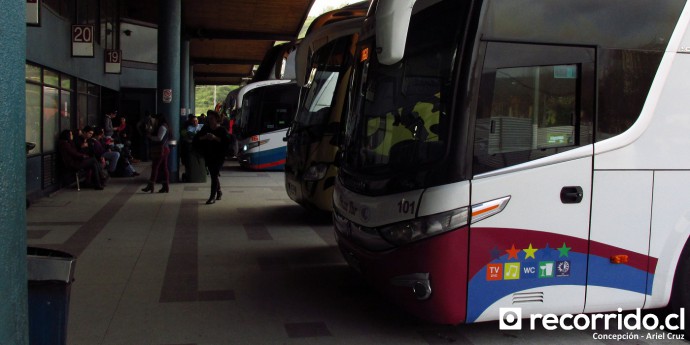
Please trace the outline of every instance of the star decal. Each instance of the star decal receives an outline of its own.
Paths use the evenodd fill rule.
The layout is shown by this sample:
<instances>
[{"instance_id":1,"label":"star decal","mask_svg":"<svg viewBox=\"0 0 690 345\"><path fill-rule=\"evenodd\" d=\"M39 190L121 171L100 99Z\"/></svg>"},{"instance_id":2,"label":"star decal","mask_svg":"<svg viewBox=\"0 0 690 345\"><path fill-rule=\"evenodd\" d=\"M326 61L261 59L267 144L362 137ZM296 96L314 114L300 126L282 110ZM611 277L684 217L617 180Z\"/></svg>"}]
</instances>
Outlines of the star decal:
<instances>
[{"instance_id":1,"label":"star decal","mask_svg":"<svg viewBox=\"0 0 690 345\"><path fill-rule=\"evenodd\" d=\"M505 251L508 253L508 260L512 259L510 258L514 258L519 261L518 254L520 251L519 249L516 249L514 244L513 244L511 249Z\"/></svg>"},{"instance_id":2,"label":"star decal","mask_svg":"<svg viewBox=\"0 0 690 345\"><path fill-rule=\"evenodd\" d=\"M498 247L494 246L494 247L490 252L491 260L495 260L500 259L501 253Z\"/></svg>"},{"instance_id":3,"label":"star decal","mask_svg":"<svg viewBox=\"0 0 690 345\"><path fill-rule=\"evenodd\" d=\"M565 241L562 246L563 247L561 247L557 249L559 252L559 258L562 257L569 257L569 252L571 249L570 247L566 247Z\"/></svg>"},{"instance_id":4,"label":"star decal","mask_svg":"<svg viewBox=\"0 0 690 345\"><path fill-rule=\"evenodd\" d=\"M536 259L535 254L536 251L538 251L538 249L532 247L532 244L530 243L528 248L522 250L526 253L525 258L526 259L532 257L530 258Z\"/></svg>"},{"instance_id":5,"label":"star decal","mask_svg":"<svg viewBox=\"0 0 690 345\"><path fill-rule=\"evenodd\" d=\"M553 259L553 254L554 256L556 250L552 248L551 249L548 243L547 243L545 247L542 249L540 251L542 259Z\"/></svg>"}]
</instances>

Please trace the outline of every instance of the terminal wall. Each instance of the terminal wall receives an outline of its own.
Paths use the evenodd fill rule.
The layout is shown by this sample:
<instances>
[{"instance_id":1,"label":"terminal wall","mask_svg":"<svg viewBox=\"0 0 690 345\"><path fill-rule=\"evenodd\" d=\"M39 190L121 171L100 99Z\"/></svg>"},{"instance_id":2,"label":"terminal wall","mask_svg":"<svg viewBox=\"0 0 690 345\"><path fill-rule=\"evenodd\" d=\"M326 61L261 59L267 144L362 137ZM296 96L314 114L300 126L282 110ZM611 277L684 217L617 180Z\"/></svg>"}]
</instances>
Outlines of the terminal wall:
<instances>
[{"instance_id":1,"label":"terminal wall","mask_svg":"<svg viewBox=\"0 0 690 345\"><path fill-rule=\"evenodd\" d=\"M48 7L44 5L41 9L41 24L37 27L27 27L27 35L26 60L76 77L113 90L118 91L122 88L156 88L157 72L154 70L122 67L122 74L104 74L104 48L96 43L94 50L95 54L94 58L86 57L71 57L71 22L57 15Z\"/></svg>"}]
</instances>

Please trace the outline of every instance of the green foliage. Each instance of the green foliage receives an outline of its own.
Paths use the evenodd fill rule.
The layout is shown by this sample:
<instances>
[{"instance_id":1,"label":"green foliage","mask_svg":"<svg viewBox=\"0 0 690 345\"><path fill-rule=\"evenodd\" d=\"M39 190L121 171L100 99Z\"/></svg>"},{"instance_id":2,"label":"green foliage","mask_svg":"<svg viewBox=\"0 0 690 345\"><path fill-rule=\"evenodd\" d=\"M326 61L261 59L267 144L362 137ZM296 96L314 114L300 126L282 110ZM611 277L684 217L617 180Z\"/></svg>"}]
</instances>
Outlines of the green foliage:
<instances>
[{"instance_id":1,"label":"green foliage","mask_svg":"<svg viewBox=\"0 0 690 345\"><path fill-rule=\"evenodd\" d=\"M205 113L207 110L215 108L214 101L214 85L206 85L202 86L195 86L195 111L197 115L201 113ZM215 86L216 102L219 103L223 102L229 92L239 87L240 86L234 85L219 85Z\"/></svg>"}]
</instances>

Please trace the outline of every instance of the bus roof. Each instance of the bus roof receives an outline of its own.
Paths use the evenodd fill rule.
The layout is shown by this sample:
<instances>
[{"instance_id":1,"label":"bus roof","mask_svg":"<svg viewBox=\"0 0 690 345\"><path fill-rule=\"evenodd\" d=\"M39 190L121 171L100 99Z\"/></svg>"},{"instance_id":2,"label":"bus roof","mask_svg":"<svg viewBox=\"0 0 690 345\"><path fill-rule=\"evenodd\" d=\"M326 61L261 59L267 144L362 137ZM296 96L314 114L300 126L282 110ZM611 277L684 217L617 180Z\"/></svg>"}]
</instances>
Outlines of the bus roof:
<instances>
[{"instance_id":1,"label":"bus roof","mask_svg":"<svg viewBox=\"0 0 690 345\"><path fill-rule=\"evenodd\" d=\"M359 32L364 20L363 16L344 20L323 26L320 29L309 34L301 41L296 54L296 78L298 85L303 86L307 83L307 70L310 63L311 54L335 39Z\"/></svg>"},{"instance_id":2,"label":"bus roof","mask_svg":"<svg viewBox=\"0 0 690 345\"><path fill-rule=\"evenodd\" d=\"M237 105L236 109L240 109L242 106L242 102L245 94L255 89L263 87L272 85L285 84L295 82L291 80L264 80L266 81L261 81L249 84L240 89L238 93L237 100Z\"/></svg>"}]
</instances>

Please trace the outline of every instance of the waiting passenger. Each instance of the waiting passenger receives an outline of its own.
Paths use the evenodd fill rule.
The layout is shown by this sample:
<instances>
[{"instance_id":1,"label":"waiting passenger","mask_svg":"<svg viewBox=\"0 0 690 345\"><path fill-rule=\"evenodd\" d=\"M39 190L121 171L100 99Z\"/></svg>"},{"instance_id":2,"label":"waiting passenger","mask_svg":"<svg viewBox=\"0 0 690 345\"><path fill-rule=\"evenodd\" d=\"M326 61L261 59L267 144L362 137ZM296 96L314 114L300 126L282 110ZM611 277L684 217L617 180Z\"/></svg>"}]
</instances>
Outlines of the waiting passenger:
<instances>
[{"instance_id":1,"label":"waiting passenger","mask_svg":"<svg viewBox=\"0 0 690 345\"><path fill-rule=\"evenodd\" d=\"M199 131L200 131L203 126L199 123L199 119L195 116L191 115L193 116L188 120L187 133L192 137Z\"/></svg>"},{"instance_id":2,"label":"waiting passenger","mask_svg":"<svg viewBox=\"0 0 690 345\"><path fill-rule=\"evenodd\" d=\"M78 151L74 143L74 137L72 131L68 130L63 130L60 135L59 140L58 147L63 164L68 168L76 171L84 169L88 174L92 176L94 189L99 190L103 190L104 188L100 178L102 172L100 163L96 159Z\"/></svg>"},{"instance_id":3,"label":"waiting passenger","mask_svg":"<svg viewBox=\"0 0 690 345\"><path fill-rule=\"evenodd\" d=\"M112 121L113 118L117 116L117 111L113 111L113 112L106 114L104 124L104 132L106 137L110 137L112 138L114 134L114 129Z\"/></svg>"},{"instance_id":4,"label":"waiting passenger","mask_svg":"<svg viewBox=\"0 0 690 345\"><path fill-rule=\"evenodd\" d=\"M157 192L162 193L169 193L169 182L168 159L170 151L168 144L170 133L167 122L164 116L158 113L158 128L156 131L157 135L153 136L154 135L148 136L151 140L150 155L153 162L149 181L148 185L141 191L153 193L154 187L158 177L159 169L163 169L165 181L162 188Z\"/></svg>"},{"instance_id":5,"label":"waiting passenger","mask_svg":"<svg viewBox=\"0 0 690 345\"><path fill-rule=\"evenodd\" d=\"M207 119L209 123L201 129L196 135L193 142L194 148L204 156L205 162L208 168L211 179L211 192L206 204L213 204L217 200L221 200L222 194L221 188L219 182L219 174L224 162L225 156L230 140L229 134L225 128L220 126L221 120L220 114L215 111L209 110Z\"/></svg>"},{"instance_id":6,"label":"waiting passenger","mask_svg":"<svg viewBox=\"0 0 690 345\"><path fill-rule=\"evenodd\" d=\"M103 129L92 129L87 126L84 131L89 146L93 152L96 159L107 162L107 169L110 175L114 174L116 168L121 155L120 153L112 149L112 145L108 145L108 139L105 137ZM95 135L94 137L94 131L97 131Z\"/></svg>"},{"instance_id":7,"label":"waiting passenger","mask_svg":"<svg viewBox=\"0 0 690 345\"><path fill-rule=\"evenodd\" d=\"M127 127L126 118L124 117L120 117L120 122L119 126L115 129L116 137L122 145L126 146L130 146L131 145L130 136L130 131L128 125Z\"/></svg>"},{"instance_id":8,"label":"waiting passenger","mask_svg":"<svg viewBox=\"0 0 690 345\"><path fill-rule=\"evenodd\" d=\"M111 177L135 177L140 175L135 169L131 163L131 154L128 146L124 147L118 152L113 144L113 140L104 136L103 129L96 129L96 138L105 151L104 156L107 160L109 155L114 154L118 154L118 159L113 169L112 161L109 164L108 169Z\"/></svg>"}]
</instances>

